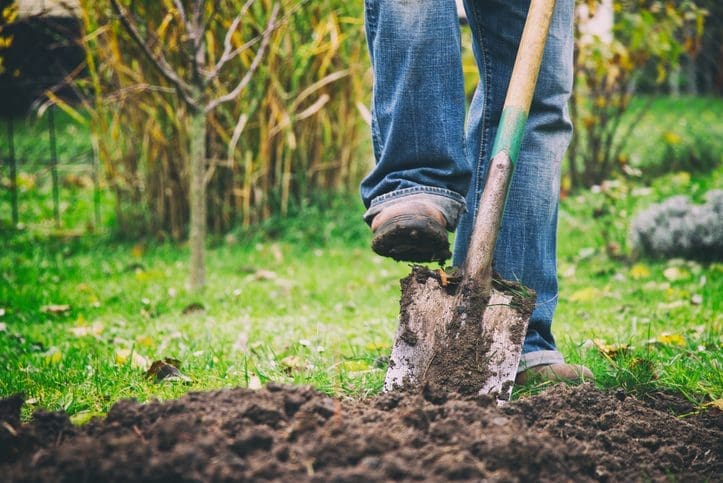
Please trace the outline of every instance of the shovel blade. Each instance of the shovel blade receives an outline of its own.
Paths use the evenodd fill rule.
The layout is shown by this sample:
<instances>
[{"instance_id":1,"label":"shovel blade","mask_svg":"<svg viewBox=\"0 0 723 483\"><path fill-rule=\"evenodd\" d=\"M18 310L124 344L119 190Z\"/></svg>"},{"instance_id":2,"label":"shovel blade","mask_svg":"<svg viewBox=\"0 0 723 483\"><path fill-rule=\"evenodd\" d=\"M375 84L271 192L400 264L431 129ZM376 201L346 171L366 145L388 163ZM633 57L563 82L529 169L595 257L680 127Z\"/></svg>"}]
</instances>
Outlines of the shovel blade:
<instances>
[{"instance_id":1,"label":"shovel blade","mask_svg":"<svg viewBox=\"0 0 723 483\"><path fill-rule=\"evenodd\" d=\"M464 311L467 301L448 287L443 287L438 279L416 267L412 274L403 281L400 320L384 385L385 391L403 388L421 386L431 383L449 390L464 388L464 392L469 393L468 382L474 381L474 390L481 394L494 394L500 401L509 399L520 360L523 340L526 333L530 312L529 307L534 306L534 293L526 293L523 298L520 291L511 288L514 284L496 284L491 293L481 319L471 320ZM458 359L453 371L446 371L441 366L449 361L449 354L470 354ZM465 324L480 324L473 330L466 330ZM469 350L470 346L476 349L472 354Z\"/></svg>"}]
</instances>

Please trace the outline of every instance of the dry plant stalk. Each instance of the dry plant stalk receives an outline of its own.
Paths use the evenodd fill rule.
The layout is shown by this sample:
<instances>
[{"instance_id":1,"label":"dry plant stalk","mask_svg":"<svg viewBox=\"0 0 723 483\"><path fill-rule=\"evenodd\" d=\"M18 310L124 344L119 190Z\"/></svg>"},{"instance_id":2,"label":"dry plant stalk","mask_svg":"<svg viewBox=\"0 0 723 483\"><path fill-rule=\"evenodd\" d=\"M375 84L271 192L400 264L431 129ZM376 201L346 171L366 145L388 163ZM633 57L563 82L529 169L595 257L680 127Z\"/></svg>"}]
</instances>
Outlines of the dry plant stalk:
<instances>
[{"instance_id":1,"label":"dry plant stalk","mask_svg":"<svg viewBox=\"0 0 723 483\"><path fill-rule=\"evenodd\" d=\"M352 188L367 166L358 153L367 136L357 105L366 104L370 85L363 36L361 7L338 1L308 2L247 1L242 5L232 1L166 0L160 2L82 1L89 78L78 86L90 95L87 107L92 114L99 154L118 199L118 229L130 236L153 234L182 238L187 229L189 202L197 216L190 223L192 239L198 241L197 223L220 232L239 224L248 226L276 213L282 213L317 190ZM209 202L207 214L200 204ZM194 168L193 159L202 160ZM207 186L206 196L200 186Z\"/></svg>"}]
</instances>

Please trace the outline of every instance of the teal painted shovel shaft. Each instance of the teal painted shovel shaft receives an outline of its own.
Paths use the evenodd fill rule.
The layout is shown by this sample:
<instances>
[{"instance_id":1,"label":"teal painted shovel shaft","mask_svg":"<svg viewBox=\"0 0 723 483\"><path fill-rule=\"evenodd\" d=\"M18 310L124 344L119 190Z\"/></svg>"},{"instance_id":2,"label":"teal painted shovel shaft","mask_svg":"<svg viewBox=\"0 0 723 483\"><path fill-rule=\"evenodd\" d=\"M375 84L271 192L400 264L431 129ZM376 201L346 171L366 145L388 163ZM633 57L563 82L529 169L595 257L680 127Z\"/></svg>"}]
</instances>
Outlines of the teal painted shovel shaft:
<instances>
[{"instance_id":1,"label":"teal painted shovel shaft","mask_svg":"<svg viewBox=\"0 0 723 483\"><path fill-rule=\"evenodd\" d=\"M462 269L465 282L481 287L485 294L491 290L492 259L505 205L509 186L519 154L527 119L539 72L550 23L556 0L532 0L518 50L493 148L486 182L479 206L467 256Z\"/></svg>"}]
</instances>

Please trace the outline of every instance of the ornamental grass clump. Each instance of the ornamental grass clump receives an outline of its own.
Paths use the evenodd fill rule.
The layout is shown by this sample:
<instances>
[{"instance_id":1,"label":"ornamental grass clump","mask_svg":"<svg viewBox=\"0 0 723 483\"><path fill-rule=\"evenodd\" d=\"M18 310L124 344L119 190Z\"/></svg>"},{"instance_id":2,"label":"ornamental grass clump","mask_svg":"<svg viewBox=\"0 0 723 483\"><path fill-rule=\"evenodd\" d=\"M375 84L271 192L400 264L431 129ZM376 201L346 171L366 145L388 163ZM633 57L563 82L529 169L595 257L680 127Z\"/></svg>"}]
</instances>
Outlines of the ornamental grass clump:
<instances>
[{"instance_id":1,"label":"ornamental grass clump","mask_svg":"<svg viewBox=\"0 0 723 483\"><path fill-rule=\"evenodd\" d=\"M634 253L655 258L666 258L681 257L706 261L723 261L723 190L712 190L705 195L706 202L698 206L684 195L672 197L659 204L653 205L635 217L631 226L631 241Z\"/></svg>"}]
</instances>

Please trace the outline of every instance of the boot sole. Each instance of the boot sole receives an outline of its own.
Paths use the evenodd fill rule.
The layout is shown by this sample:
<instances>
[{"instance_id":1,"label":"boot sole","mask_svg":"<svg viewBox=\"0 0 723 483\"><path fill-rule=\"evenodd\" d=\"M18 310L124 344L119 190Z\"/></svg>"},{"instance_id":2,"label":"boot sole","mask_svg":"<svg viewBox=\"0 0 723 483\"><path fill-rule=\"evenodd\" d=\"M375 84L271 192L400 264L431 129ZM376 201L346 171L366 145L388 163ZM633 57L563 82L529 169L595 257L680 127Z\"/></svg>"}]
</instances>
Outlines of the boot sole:
<instances>
[{"instance_id":1,"label":"boot sole","mask_svg":"<svg viewBox=\"0 0 723 483\"><path fill-rule=\"evenodd\" d=\"M442 263L450 257L449 242L446 227L430 217L421 215L406 214L393 217L381 225L374 233L372 248L375 253L399 261L421 263L437 261Z\"/></svg>"}]
</instances>

